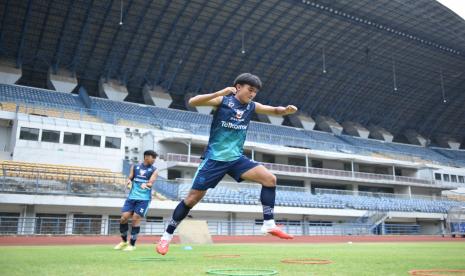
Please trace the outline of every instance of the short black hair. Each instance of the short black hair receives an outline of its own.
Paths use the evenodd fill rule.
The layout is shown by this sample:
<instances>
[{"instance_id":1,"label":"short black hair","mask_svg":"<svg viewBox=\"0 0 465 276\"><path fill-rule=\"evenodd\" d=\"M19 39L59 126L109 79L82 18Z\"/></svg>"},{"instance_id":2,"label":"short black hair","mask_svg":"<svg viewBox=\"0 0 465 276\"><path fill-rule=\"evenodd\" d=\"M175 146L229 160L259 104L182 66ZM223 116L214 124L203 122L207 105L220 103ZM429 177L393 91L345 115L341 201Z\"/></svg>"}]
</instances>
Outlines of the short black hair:
<instances>
[{"instance_id":1,"label":"short black hair","mask_svg":"<svg viewBox=\"0 0 465 276\"><path fill-rule=\"evenodd\" d=\"M262 85L262 83L259 77L250 73L243 73L239 75L238 75L234 81L234 85L232 86L236 86L238 84L242 84L240 85L247 84L258 89L261 89Z\"/></svg>"},{"instance_id":2,"label":"short black hair","mask_svg":"<svg viewBox=\"0 0 465 276\"><path fill-rule=\"evenodd\" d=\"M158 155L155 151L151 150L146 150L144 153L144 157L147 156L151 156L155 159Z\"/></svg>"}]
</instances>

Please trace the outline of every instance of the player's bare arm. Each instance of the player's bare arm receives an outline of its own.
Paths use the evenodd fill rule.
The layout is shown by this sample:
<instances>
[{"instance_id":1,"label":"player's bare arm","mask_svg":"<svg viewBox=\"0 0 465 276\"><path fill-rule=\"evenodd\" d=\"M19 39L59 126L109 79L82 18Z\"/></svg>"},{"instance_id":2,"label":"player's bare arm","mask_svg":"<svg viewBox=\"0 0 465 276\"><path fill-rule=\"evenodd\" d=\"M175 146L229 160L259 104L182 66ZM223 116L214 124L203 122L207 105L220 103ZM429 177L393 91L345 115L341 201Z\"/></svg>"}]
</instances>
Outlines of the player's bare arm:
<instances>
[{"instance_id":1,"label":"player's bare arm","mask_svg":"<svg viewBox=\"0 0 465 276\"><path fill-rule=\"evenodd\" d=\"M256 113L270 115L281 115L281 116L293 114L299 109L297 107L293 105L289 105L285 107L281 106L276 107L262 104L256 102L255 105L255 109Z\"/></svg>"},{"instance_id":2,"label":"player's bare arm","mask_svg":"<svg viewBox=\"0 0 465 276\"><path fill-rule=\"evenodd\" d=\"M189 105L194 107L197 106L216 106L220 105L222 100L223 96L226 96L232 93L236 93L236 88L234 87L227 87L223 89L213 93L198 95L193 97L189 99Z\"/></svg>"},{"instance_id":3,"label":"player's bare arm","mask_svg":"<svg viewBox=\"0 0 465 276\"><path fill-rule=\"evenodd\" d=\"M132 181L134 177L134 165L131 165L130 170L130 172L127 180L127 184L128 188L130 188L132 184Z\"/></svg>"},{"instance_id":4,"label":"player's bare arm","mask_svg":"<svg viewBox=\"0 0 465 276\"><path fill-rule=\"evenodd\" d=\"M155 171L150 178L147 183L142 184L141 187L141 188L145 189L149 188L148 189L152 188L153 184L154 184L158 175L158 171Z\"/></svg>"}]
</instances>

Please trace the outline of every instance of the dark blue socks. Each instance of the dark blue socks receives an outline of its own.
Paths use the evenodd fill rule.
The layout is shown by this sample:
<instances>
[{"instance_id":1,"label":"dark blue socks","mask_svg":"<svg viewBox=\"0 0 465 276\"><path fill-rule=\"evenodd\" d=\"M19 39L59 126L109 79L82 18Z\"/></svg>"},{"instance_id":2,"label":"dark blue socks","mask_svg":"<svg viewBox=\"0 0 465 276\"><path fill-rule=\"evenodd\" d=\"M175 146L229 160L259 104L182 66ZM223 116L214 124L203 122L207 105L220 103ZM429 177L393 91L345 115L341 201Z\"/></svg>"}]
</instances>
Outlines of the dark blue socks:
<instances>
[{"instance_id":1,"label":"dark blue socks","mask_svg":"<svg viewBox=\"0 0 465 276\"><path fill-rule=\"evenodd\" d=\"M275 203L276 187L268 187L262 186L260 197L261 202L263 207L263 214L264 220L269 220L274 219L274 207Z\"/></svg>"},{"instance_id":2,"label":"dark blue socks","mask_svg":"<svg viewBox=\"0 0 465 276\"><path fill-rule=\"evenodd\" d=\"M138 235L140 231L140 226L133 226L131 230L131 236L130 243L132 246L136 246L135 245L137 238Z\"/></svg>"},{"instance_id":3,"label":"dark blue socks","mask_svg":"<svg viewBox=\"0 0 465 276\"><path fill-rule=\"evenodd\" d=\"M124 242L128 242L127 241L128 227L129 229L128 223L122 224L120 222L120 229L121 237Z\"/></svg>"},{"instance_id":4,"label":"dark blue socks","mask_svg":"<svg viewBox=\"0 0 465 276\"><path fill-rule=\"evenodd\" d=\"M191 208L187 206L184 202L184 200L182 200L177 206L174 211L172 217L172 218L167 227L166 232L170 234L173 234L175 230L178 225L187 215L191 209Z\"/></svg>"}]
</instances>

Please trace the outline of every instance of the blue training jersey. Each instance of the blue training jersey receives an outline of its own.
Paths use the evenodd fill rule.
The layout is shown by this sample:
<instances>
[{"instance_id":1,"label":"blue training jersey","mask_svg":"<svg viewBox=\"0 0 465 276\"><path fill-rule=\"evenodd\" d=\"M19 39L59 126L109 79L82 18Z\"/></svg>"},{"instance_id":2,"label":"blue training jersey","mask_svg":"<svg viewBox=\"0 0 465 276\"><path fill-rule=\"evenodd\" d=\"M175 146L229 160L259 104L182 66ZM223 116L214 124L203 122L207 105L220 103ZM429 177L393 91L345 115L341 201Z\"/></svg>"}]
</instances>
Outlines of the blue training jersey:
<instances>
[{"instance_id":1,"label":"blue training jersey","mask_svg":"<svg viewBox=\"0 0 465 276\"><path fill-rule=\"evenodd\" d=\"M134 177L132 182L132 186L128 197L129 199L138 200L151 200L151 189L142 189L141 186L143 183L147 183L151 176L156 171L156 167L152 165L146 167L143 163L139 163L141 164L134 165L133 173Z\"/></svg>"},{"instance_id":2,"label":"blue training jersey","mask_svg":"<svg viewBox=\"0 0 465 276\"><path fill-rule=\"evenodd\" d=\"M219 161L235 161L243 155L243 146L245 142L247 130L254 111L255 111L255 103L251 102L247 104L243 104L232 95L228 95L223 97L221 104L217 108L214 114L211 126L208 145L204 155L205 159L211 159Z\"/></svg>"}]
</instances>

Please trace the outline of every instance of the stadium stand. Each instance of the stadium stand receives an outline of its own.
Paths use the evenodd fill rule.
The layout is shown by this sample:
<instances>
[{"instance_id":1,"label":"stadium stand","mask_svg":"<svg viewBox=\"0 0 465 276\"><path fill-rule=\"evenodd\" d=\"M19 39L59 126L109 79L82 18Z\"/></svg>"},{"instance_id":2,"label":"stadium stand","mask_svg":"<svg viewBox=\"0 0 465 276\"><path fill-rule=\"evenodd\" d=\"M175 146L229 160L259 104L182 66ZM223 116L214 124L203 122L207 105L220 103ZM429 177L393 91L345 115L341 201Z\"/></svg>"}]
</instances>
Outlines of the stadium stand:
<instances>
[{"instance_id":1,"label":"stadium stand","mask_svg":"<svg viewBox=\"0 0 465 276\"><path fill-rule=\"evenodd\" d=\"M465 166L465 151L461 150L455 150L436 148L431 148L435 151L450 159L455 161L455 162L461 164L459 165Z\"/></svg>"},{"instance_id":2,"label":"stadium stand","mask_svg":"<svg viewBox=\"0 0 465 276\"><path fill-rule=\"evenodd\" d=\"M52 164L46 164L23 162L5 160L0 163L2 170L2 175L9 177L16 177L32 179L39 179L52 180L67 181L87 183L116 184L122 185L125 183L124 176L120 173L116 173L106 169L92 168L73 166L68 166Z\"/></svg>"},{"instance_id":3,"label":"stadium stand","mask_svg":"<svg viewBox=\"0 0 465 276\"><path fill-rule=\"evenodd\" d=\"M463 203L452 199L444 198L433 199L435 198L403 197L393 195L363 192L358 195L352 195L345 191L317 189L315 195L303 189L278 186L276 205L281 206L315 208L348 209L383 211L415 212L438 213L446 213L448 209L454 206L459 206ZM260 186L251 184L237 184L233 185L226 183L221 183L217 188L208 191L204 198L204 202L231 204L258 204L260 196ZM165 179L157 182L156 187L160 193L173 200L178 200L185 198L192 184L171 182Z\"/></svg>"},{"instance_id":4,"label":"stadium stand","mask_svg":"<svg viewBox=\"0 0 465 276\"><path fill-rule=\"evenodd\" d=\"M137 127L163 127L183 129L187 130L194 134L207 135L209 131L209 125L212 116L188 111L169 109L124 102L119 102L92 97L92 110L85 109L78 96L66 93L57 93L43 89L31 88L21 86L0 84L0 100L3 110L16 111L33 114L91 121L99 121ZM460 151L433 149L419 146L396 143L392 143L353 137L346 135L336 135L320 131L306 130L290 127L273 125L264 123L251 122L247 140L258 142L277 145L312 148L321 150L369 155L378 154L378 156L394 158L413 157L420 160L449 165L463 164L464 153ZM12 99L21 103L19 104L11 103ZM54 108L55 103L60 109Z\"/></svg>"},{"instance_id":5,"label":"stadium stand","mask_svg":"<svg viewBox=\"0 0 465 276\"><path fill-rule=\"evenodd\" d=\"M138 121L144 123L149 123L153 117L149 111L144 107L137 104L131 103L125 103L92 97L92 108L101 111L106 111L104 112L98 112L104 121L113 124L117 123L117 119L121 118L126 120L133 121ZM118 117L112 116L107 116L114 114L118 112Z\"/></svg>"},{"instance_id":6,"label":"stadium stand","mask_svg":"<svg viewBox=\"0 0 465 276\"><path fill-rule=\"evenodd\" d=\"M0 84L0 102L2 105L2 110L42 116L56 117L75 120L83 120L93 122L100 122L102 121L87 112L84 105L77 95L61 92L53 92L48 90L21 86Z\"/></svg>"},{"instance_id":7,"label":"stadium stand","mask_svg":"<svg viewBox=\"0 0 465 276\"><path fill-rule=\"evenodd\" d=\"M59 105L64 107L75 108L85 108L84 104L79 99L78 95L67 93L61 92L51 91L44 89L35 88L15 85L0 84L1 98L5 98L14 99L15 101L28 103L35 104L42 104L47 103Z\"/></svg>"},{"instance_id":8,"label":"stadium stand","mask_svg":"<svg viewBox=\"0 0 465 276\"><path fill-rule=\"evenodd\" d=\"M178 111L180 110L162 108L158 107L148 106L148 109L157 121L160 121L163 126L166 127L184 129L188 128L193 134L204 135L208 135L212 118L212 116L188 111Z\"/></svg>"}]
</instances>

